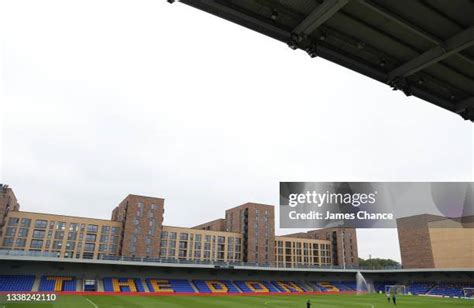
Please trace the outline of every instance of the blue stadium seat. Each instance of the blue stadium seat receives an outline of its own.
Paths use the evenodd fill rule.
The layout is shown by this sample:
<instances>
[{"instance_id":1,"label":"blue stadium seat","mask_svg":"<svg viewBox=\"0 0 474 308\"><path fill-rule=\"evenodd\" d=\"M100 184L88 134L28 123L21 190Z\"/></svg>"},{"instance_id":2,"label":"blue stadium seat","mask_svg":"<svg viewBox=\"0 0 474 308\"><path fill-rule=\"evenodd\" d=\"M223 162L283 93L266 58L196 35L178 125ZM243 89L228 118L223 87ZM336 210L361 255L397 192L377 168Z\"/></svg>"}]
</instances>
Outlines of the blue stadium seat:
<instances>
[{"instance_id":1,"label":"blue stadium seat","mask_svg":"<svg viewBox=\"0 0 474 308\"><path fill-rule=\"evenodd\" d=\"M268 288L270 292L280 292L279 289L276 288L271 282L267 281L262 281L264 285Z\"/></svg>"},{"instance_id":2,"label":"blue stadium seat","mask_svg":"<svg viewBox=\"0 0 474 308\"><path fill-rule=\"evenodd\" d=\"M473 287L474 284L467 283L463 284L446 283L442 283L437 285L431 289L428 293L428 294L433 295L437 295L449 297L463 297L464 295L463 288Z\"/></svg>"},{"instance_id":3,"label":"blue stadium seat","mask_svg":"<svg viewBox=\"0 0 474 308\"><path fill-rule=\"evenodd\" d=\"M176 279L174 280L169 280L171 285L171 286L176 293L195 293L195 291L192 286L190 282L190 281L182 279Z\"/></svg>"},{"instance_id":4,"label":"blue stadium seat","mask_svg":"<svg viewBox=\"0 0 474 308\"><path fill-rule=\"evenodd\" d=\"M32 291L32 288L35 280L35 276L33 275L0 275L0 291Z\"/></svg>"},{"instance_id":5,"label":"blue stadium seat","mask_svg":"<svg viewBox=\"0 0 474 308\"><path fill-rule=\"evenodd\" d=\"M232 281L226 280L221 281L224 282L227 286L229 290L229 293L240 293L240 292L236 286Z\"/></svg>"},{"instance_id":6,"label":"blue stadium seat","mask_svg":"<svg viewBox=\"0 0 474 308\"><path fill-rule=\"evenodd\" d=\"M312 287L313 290L311 291L316 292L321 292L323 291L319 285L318 286L317 282L309 281L306 283L311 287Z\"/></svg>"},{"instance_id":7,"label":"blue stadium seat","mask_svg":"<svg viewBox=\"0 0 474 308\"><path fill-rule=\"evenodd\" d=\"M200 293L211 293L211 291L206 284L204 280L193 280L193 282L196 287Z\"/></svg>"},{"instance_id":8,"label":"blue stadium seat","mask_svg":"<svg viewBox=\"0 0 474 308\"><path fill-rule=\"evenodd\" d=\"M356 291L357 289L356 282L346 282L336 281L332 281L331 284L337 288L342 292L347 292Z\"/></svg>"},{"instance_id":9,"label":"blue stadium seat","mask_svg":"<svg viewBox=\"0 0 474 308\"><path fill-rule=\"evenodd\" d=\"M433 283L419 283L415 282L410 284L407 286L407 292L414 295L422 295L427 293L436 285Z\"/></svg>"}]
</instances>

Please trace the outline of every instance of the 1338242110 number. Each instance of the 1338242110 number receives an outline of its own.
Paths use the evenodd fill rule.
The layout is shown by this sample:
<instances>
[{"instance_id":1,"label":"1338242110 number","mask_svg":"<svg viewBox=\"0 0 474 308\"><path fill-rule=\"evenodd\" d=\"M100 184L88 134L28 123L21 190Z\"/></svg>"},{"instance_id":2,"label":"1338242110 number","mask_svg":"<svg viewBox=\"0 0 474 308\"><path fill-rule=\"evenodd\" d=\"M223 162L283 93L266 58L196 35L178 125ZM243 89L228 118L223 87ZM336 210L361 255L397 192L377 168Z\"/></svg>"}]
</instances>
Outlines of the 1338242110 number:
<instances>
[{"instance_id":1,"label":"1338242110 number","mask_svg":"<svg viewBox=\"0 0 474 308\"><path fill-rule=\"evenodd\" d=\"M49 302L56 301L57 297L57 295L53 293L9 293L7 294L6 295L6 301L9 302Z\"/></svg>"}]
</instances>

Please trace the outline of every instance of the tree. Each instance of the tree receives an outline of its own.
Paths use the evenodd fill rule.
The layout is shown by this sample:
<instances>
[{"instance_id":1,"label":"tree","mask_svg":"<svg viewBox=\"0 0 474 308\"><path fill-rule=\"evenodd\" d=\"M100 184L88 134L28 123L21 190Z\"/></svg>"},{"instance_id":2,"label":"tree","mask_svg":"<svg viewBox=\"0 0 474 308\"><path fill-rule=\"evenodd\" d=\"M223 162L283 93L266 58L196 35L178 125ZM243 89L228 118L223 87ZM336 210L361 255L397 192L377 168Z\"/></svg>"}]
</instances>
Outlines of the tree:
<instances>
[{"instance_id":1,"label":"tree","mask_svg":"<svg viewBox=\"0 0 474 308\"><path fill-rule=\"evenodd\" d=\"M369 268L377 269L381 269L389 267L401 267L400 263L394 260L389 259L375 258L364 260L366 259L359 258L359 266Z\"/></svg>"}]
</instances>

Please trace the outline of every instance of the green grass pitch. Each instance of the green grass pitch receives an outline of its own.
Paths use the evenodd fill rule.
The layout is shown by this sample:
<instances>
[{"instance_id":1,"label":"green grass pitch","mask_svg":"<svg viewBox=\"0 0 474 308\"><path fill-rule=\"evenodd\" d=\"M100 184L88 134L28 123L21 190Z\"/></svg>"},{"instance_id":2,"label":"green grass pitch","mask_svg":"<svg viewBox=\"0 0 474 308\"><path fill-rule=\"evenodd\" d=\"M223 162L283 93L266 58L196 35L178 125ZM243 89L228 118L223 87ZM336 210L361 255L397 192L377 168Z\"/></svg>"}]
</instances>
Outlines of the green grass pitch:
<instances>
[{"instance_id":1,"label":"green grass pitch","mask_svg":"<svg viewBox=\"0 0 474 308\"><path fill-rule=\"evenodd\" d=\"M86 308L110 308L114 307L121 308L131 307L144 308L158 307L171 308L185 307L200 308L216 307L233 308L280 307L306 307L307 300L311 300L312 308L336 308L340 307L357 308L380 308L395 307L392 303L388 303L385 295L376 294L372 295L287 295L265 296L112 296L105 295L101 296L58 295L58 299L53 303L2 303L0 307L9 308L31 307ZM397 297L397 307L422 308L430 308L437 307L450 308L465 307L474 308L474 300L436 298L413 296L406 295Z\"/></svg>"}]
</instances>

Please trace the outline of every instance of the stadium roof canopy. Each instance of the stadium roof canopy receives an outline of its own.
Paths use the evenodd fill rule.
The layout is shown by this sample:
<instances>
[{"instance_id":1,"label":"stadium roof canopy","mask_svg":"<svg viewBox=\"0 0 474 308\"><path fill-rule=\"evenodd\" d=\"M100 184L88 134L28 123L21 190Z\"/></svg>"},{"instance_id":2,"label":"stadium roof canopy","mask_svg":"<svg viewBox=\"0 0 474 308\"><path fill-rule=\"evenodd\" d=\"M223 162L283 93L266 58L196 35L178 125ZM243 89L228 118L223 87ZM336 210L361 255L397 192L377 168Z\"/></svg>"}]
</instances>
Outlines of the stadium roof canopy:
<instances>
[{"instance_id":1,"label":"stadium roof canopy","mask_svg":"<svg viewBox=\"0 0 474 308\"><path fill-rule=\"evenodd\" d=\"M304 50L312 57L319 56L379 81L387 84L395 90L401 90L407 95L412 95L460 115L465 119L474 121L474 0L260 0L181 0L181 2L231 21L288 44L291 48Z\"/></svg>"}]
</instances>

